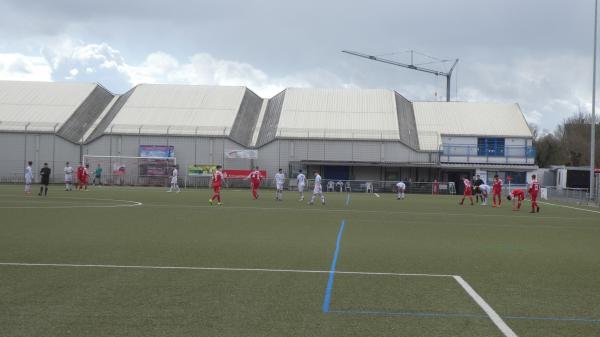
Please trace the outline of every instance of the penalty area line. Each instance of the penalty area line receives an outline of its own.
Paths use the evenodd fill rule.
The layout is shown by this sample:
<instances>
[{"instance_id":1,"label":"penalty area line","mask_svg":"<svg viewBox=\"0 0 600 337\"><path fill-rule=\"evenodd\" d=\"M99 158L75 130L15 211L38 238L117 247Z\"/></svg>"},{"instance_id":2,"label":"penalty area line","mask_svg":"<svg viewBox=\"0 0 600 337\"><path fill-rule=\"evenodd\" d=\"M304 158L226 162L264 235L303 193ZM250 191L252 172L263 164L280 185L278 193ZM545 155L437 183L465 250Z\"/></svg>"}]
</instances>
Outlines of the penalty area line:
<instances>
[{"instance_id":1,"label":"penalty area line","mask_svg":"<svg viewBox=\"0 0 600 337\"><path fill-rule=\"evenodd\" d=\"M463 288L467 293L483 310L498 328L506 337L518 337L508 325L504 321L482 297L460 276L452 276Z\"/></svg>"},{"instance_id":2,"label":"penalty area line","mask_svg":"<svg viewBox=\"0 0 600 337\"><path fill-rule=\"evenodd\" d=\"M124 265L102 264L77 264L55 263L33 263L11 262L0 262L0 266L31 267L53 267L76 268L94 268L117 269L131 269L154 270L172 270L203 271L223 271L256 272L295 273L331 274L332 270L316 270L294 269L253 268L216 267L173 266L159 266L137 265ZM334 270L333 274L358 275L387 276L408 276L431 277L454 277L454 275L432 274L406 273L382 272L345 271L340 271Z\"/></svg>"}]
</instances>

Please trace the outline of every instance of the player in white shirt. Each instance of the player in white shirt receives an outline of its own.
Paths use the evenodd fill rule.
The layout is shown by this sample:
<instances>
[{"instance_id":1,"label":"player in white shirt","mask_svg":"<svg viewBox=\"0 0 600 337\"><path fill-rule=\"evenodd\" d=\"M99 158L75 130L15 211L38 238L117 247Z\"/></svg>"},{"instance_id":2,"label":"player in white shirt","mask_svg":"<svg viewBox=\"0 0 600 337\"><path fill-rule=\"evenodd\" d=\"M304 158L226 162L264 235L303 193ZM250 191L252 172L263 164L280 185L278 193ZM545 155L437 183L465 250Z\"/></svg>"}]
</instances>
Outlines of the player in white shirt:
<instances>
[{"instance_id":1,"label":"player in white shirt","mask_svg":"<svg viewBox=\"0 0 600 337\"><path fill-rule=\"evenodd\" d=\"M297 186L300 197L299 201L303 201L304 199L304 190L306 183L306 177L303 173L302 170L299 170L299 174L297 176Z\"/></svg>"},{"instance_id":2,"label":"player in white shirt","mask_svg":"<svg viewBox=\"0 0 600 337\"><path fill-rule=\"evenodd\" d=\"M321 202L324 206L325 202L325 198L324 195L322 191L322 179L318 172L314 170L314 177L315 177L313 194L310 201L309 200L309 205L310 205L314 204L314 200L317 195L320 196Z\"/></svg>"},{"instance_id":3,"label":"player in white shirt","mask_svg":"<svg viewBox=\"0 0 600 337\"><path fill-rule=\"evenodd\" d=\"M487 206L488 196L491 190L491 187L488 185L484 183L485 184L480 185L479 188L482 198L482 206Z\"/></svg>"},{"instance_id":4,"label":"player in white shirt","mask_svg":"<svg viewBox=\"0 0 600 337\"><path fill-rule=\"evenodd\" d=\"M172 173L171 180L171 184L170 189L166 192L173 192L174 188L178 194L180 191L180 189L178 185L178 166L176 165L173 170Z\"/></svg>"},{"instance_id":5,"label":"player in white shirt","mask_svg":"<svg viewBox=\"0 0 600 337\"><path fill-rule=\"evenodd\" d=\"M276 191L276 200L281 201L283 200L283 193L285 178L285 176L281 168L280 168L276 174L275 173Z\"/></svg>"},{"instance_id":6,"label":"player in white shirt","mask_svg":"<svg viewBox=\"0 0 600 337\"><path fill-rule=\"evenodd\" d=\"M24 192L27 194L31 194L31 185L33 178L32 167L31 169L32 162L30 161L29 160L28 165L25 169L25 185Z\"/></svg>"},{"instance_id":7,"label":"player in white shirt","mask_svg":"<svg viewBox=\"0 0 600 337\"><path fill-rule=\"evenodd\" d=\"M406 184L403 182L401 181L396 184L397 190L397 198L398 200L403 199L405 198L405 194Z\"/></svg>"},{"instance_id":8,"label":"player in white shirt","mask_svg":"<svg viewBox=\"0 0 600 337\"><path fill-rule=\"evenodd\" d=\"M66 165L64 169L64 175L65 191L71 191L72 189L73 174L74 170L68 161L67 163L66 161Z\"/></svg>"}]
</instances>

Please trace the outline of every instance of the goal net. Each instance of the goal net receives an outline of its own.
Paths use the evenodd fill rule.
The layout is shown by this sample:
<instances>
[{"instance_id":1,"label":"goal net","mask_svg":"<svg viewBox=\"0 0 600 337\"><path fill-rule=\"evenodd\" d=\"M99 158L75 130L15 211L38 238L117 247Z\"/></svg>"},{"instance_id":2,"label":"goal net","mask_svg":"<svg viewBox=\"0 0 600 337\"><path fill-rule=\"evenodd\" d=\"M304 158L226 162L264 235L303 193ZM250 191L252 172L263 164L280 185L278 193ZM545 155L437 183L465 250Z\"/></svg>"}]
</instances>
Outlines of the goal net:
<instances>
[{"instance_id":1,"label":"goal net","mask_svg":"<svg viewBox=\"0 0 600 337\"><path fill-rule=\"evenodd\" d=\"M145 186L166 186L170 184L170 179L173 169L177 163L175 157L145 157L113 156L83 155L83 161L84 165L89 165L90 184L114 185Z\"/></svg>"}]
</instances>

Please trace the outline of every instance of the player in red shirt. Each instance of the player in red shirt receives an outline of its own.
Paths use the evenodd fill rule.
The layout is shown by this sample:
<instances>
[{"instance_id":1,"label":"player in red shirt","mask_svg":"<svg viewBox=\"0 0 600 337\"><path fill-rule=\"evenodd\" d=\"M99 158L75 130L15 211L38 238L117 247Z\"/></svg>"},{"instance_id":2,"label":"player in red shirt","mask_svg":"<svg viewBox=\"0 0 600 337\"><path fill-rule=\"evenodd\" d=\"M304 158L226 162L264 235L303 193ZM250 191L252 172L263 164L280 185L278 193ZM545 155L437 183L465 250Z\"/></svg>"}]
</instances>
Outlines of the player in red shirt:
<instances>
[{"instance_id":1,"label":"player in red shirt","mask_svg":"<svg viewBox=\"0 0 600 337\"><path fill-rule=\"evenodd\" d=\"M495 175L494 178L492 189L493 199L493 203L492 207L496 207L496 198L498 201L497 207L501 207L501 203L502 201L501 197L502 193L502 187L503 181L497 176L499 175Z\"/></svg>"},{"instance_id":2,"label":"player in red shirt","mask_svg":"<svg viewBox=\"0 0 600 337\"><path fill-rule=\"evenodd\" d=\"M222 206L220 192L223 180L223 175L221 171L222 167L223 166L217 165L216 170L213 174L211 183L212 185L213 190L213 194L211 198L210 197L209 202L212 206L214 200L216 199L218 203L219 206Z\"/></svg>"},{"instance_id":3,"label":"player in red shirt","mask_svg":"<svg viewBox=\"0 0 600 337\"><path fill-rule=\"evenodd\" d=\"M80 162L77 168L77 170L76 172L78 184L77 185L77 190L81 190L83 186L83 182L85 174L85 169L82 163L83 162Z\"/></svg>"},{"instance_id":4,"label":"player in red shirt","mask_svg":"<svg viewBox=\"0 0 600 337\"><path fill-rule=\"evenodd\" d=\"M463 197L460 203L458 204L463 205L465 198L467 198L470 200L472 207L474 204L472 194L473 190L472 189L472 184L470 180L466 178L463 179L464 188L464 192Z\"/></svg>"},{"instance_id":5,"label":"player in red shirt","mask_svg":"<svg viewBox=\"0 0 600 337\"><path fill-rule=\"evenodd\" d=\"M538 195L540 190L540 186L538 181L536 175L532 175L532 180L529 185L528 192L531 198L531 206L532 208L530 212L533 213L538 212L539 214L540 209L537 202Z\"/></svg>"},{"instance_id":6,"label":"player in red shirt","mask_svg":"<svg viewBox=\"0 0 600 337\"><path fill-rule=\"evenodd\" d=\"M517 211L520 210L520 209L522 202L525 198L525 194L523 190L519 189L514 189L507 197L508 201L512 200L513 206L513 211Z\"/></svg>"},{"instance_id":7,"label":"player in red shirt","mask_svg":"<svg viewBox=\"0 0 600 337\"><path fill-rule=\"evenodd\" d=\"M89 173L89 164L86 164L83 170L82 181L83 188L87 191L88 190L89 178L90 174Z\"/></svg>"},{"instance_id":8,"label":"player in red shirt","mask_svg":"<svg viewBox=\"0 0 600 337\"><path fill-rule=\"evenodd\" d=\"M254 171L251 172L246 178L246 179L250 179L251 183L252 191L252 195L255 200L259 198L258 189L260 188L261 178L261 174L259 170L259 167L257 166Z\"/></svg>"}]
</instances>

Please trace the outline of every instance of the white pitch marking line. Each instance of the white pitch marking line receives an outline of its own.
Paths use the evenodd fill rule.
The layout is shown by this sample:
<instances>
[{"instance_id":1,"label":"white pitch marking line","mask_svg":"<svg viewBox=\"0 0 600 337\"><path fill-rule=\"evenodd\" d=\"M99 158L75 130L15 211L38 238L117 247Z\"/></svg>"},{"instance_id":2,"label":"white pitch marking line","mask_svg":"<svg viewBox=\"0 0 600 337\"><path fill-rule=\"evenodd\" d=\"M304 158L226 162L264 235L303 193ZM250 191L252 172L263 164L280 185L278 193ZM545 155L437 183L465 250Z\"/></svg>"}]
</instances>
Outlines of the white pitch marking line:
<instances>
[{"instance_id":1,"label":"white pitch marking line","mask_svg":"<svg viewBox=\"0 0 600 337\"><path fill-rule=\"evenodd\" d=\"M504 321L482 297L460 276L452 276L464 289L472 298L484 311L490 318L493 322L506 337L518 337L508 325Z\"/></svg>"},{"instance_id":2,"label":"white pitch marking line","mask_svg":"<svg viewBox=\"0 0 600 337\"><path fill-rule=\"evenodd\" d=\"M99 264L72 264L50 263L27 263L5 262L0 262L0 266L12 266L35 267L60 267L83 268L101 268L124 269L137 269L160 270L193 270L216 271L232 271L267 272L294 273L317 273L328 274L332 272L328 270L313 270L291 269L279 269L257 268L239 268L217 267L202 267L180 266L155 266L133 265L121 265ZM335 271L336 274L363 275L386 276L410 276L433 277L453 277L453 275L431 274L401 273L379 272L340 271Z\"/></svg>"},{"instance_id":3,"label":"white pitch marking line","mask_svg":"<svg viewBox=\"0 0 600 337\"><path fill-rule=\"evenodd\" d=\"M524 215L488 214L462 213L435 212L429 211L421 212L401 211L363 210L355 209L339 209L333 208L329 209L315 208L303 208L281 207L266 207L244 206L227 206L221 209L236 209L262 211L290 211L313 212L321 213L336 212L365 213L390 214L413 214L421 216L426 215L439 216L454 216L489 217L515 218L542 219L567 219L571 220L576 219L589 219L586 217L581 217L577 218L571 217L549 216L537 216L533 217ZM172 204L164 203L148 203L144 206L153 207L189 208L196 208L200 209L209 208L214 209L214 206L198 205Z\"/></svg>"},{"instance_id":4,"label":"white pitch marking line","mask_svg":"<svg viewBox=\"0 0 600 337\"><path fill-rule=\"evenodd\" d=\"M380 195L378 193L374 193L374 195L378 198L380 198Z\"/></svg>"},{"instance_id":5,"label":"white pitch marking line","mask_svg":"<svg viewBox=\"0 0 600 337\"><path fill-rule=\"evenodd\" d=\"M62 200L82 200L103 201L107 201L127 203L128 204L104 205L81 205L83 204L75 205L59 205L61 204L55 206L51 205L45 206L0 206L0 209L34 209L42 208L46 209L75 208L106 208L129 207L133 207L142 206L143 203L135 201L115 199L84 198L79 199L74 197L54 197L46 200L64 199Z\"/></svg>"},{"instance_id":6,"label":"white pitch marking line","mask_svg":"<svg viewBox=\"0 0 600 337\"><path fill-rule=\"evenodd\" d=\"M542 204L565 208L577 210L591 212L600 214L600 211L593 210L581 208L570 206L557 204L545 202L538 202Z\"/></svg>"}]
</instances>

